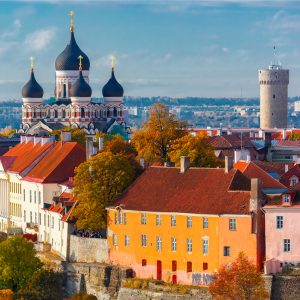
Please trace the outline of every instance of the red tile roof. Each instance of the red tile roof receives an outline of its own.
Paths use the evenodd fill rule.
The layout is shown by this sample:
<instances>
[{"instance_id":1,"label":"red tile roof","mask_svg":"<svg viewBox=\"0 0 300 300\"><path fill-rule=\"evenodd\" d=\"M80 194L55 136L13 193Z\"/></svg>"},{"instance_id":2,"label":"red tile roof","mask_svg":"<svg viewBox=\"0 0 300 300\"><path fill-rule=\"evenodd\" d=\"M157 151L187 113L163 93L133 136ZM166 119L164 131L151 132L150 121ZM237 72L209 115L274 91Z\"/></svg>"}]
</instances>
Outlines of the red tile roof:
<instances>
[{"instance_id":1,"label":"red tile roof","mask_svg":"<svg viewBox=\"0 0 300 300\"><path fill-rule=\"evenodd\" d=\"M115 201L114 206L120 205L124 205L124 209L140 211L167 212L171 212L203 214L249 214L250 185L250 181L237 170L231 170L227 175L223 169L203 168L191 168L182 174L178 168L155 167L150 167Z\"/></svg>"},{"instance_id":2,"label":"red tile roof","mask_svg":"<svg viewBox=\"0 0 300 300\"><path fill-rule=\"evenodd\" d=\"M240 163L235 164L233 168L239 169L244 175L250 179L252 178L256 178L260 179L260 186L265 189L268 188L285 188L285 186L266 172L253 162L248 162L246 167Z\"/></svg>"},{"instance_id":3,"label":"red tile roof","mask_svg":"<svg viewBox=\"0 0 300 300\"><path fill-rule=\"evenodd\" d=\"M52 147L53 143L47 143L43 145L40 143L34 145L34 142L29 142L27 143L21 143L12 148L2 156L5 157L15 157L15 158L13 162L10 166L8 170L8 171L16 173L21 173L39 158L51 147Z\"/></svg>"},{"instance_id":4,"label":"red tile roof","mask_svg":"<svg viewBox=\"0 0 300 300\"><path fill-rule=\"evenodd\" d=\"M64 182L74 175L74 170L78 165L86 160L86 154L84 149L79 145L75 142L66 142L64 143L58 142L55 146L26 176L23 180L44 183L60 183Z\"/></svg>"},{"instance_id":5,"label":"red tile roof","mask_svg":"<svg viewBox=\"0 0 300 300\"><path fill-rule=\"evenodd\" d=\"M290 170L294 165L294 163L285 163L277 162L259 161L251 161L255 164L268 173L272 172L276 172L279 176L283 175L285 172L285 170L286 164Z\"/></svg>"},{"instance_id":6,"label":"red tile roof","mask_svg":"<svg viewBox=\"0 0 300 300\"><path fill-rule=\"evenodd\" d=\"M2 165L5 172L6 172L11 165L14 161L17 158L13 156L8 157L2 156L1 155L0 160Z\"/></svg>"}]
</instances>

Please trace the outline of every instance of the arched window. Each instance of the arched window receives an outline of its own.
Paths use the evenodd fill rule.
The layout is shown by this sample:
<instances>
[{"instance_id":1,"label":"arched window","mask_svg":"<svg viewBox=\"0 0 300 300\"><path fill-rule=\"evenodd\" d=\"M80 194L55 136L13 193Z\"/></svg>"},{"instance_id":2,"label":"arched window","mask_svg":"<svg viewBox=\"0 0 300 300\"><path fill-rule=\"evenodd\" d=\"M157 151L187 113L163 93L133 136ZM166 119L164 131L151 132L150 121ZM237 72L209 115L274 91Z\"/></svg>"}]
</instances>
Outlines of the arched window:
<instances>
[{"instance_id":1,"label":"arched window","mask_svg":"<svg viewBox=\"0 0 300 300\"><path fill-rule=\"evenodd\" d=\"M54 118L58 118L58 111L56 110L54 110Z\"/></svg>"},{"instance_id":2,"label":"arched window","mask_svg":"<svg viewBox=\"0 0 300 300\"><path fill-rule=\"evenodd\" d=\"M46 118L50 118L50 110L48 109L46 113Z\"/></svg>"},{"instance_id":3,"label":"arched window","mask_svg":"<svg viewBox=\"0 0 300 300\"><path fill-rule=\"evenodd\" d=\"M85 118L85 112L84 108L81 108L81 118Z\"/></svg>"},{"instance_id":4,"label":"arched window","mask_svg":"<svg viewBox=\"0 0 300 300\"><path fill-rule=\"evenodd\" d=\"M114 107L113 112L113 116L116 117L117 117L117 109L118 108Z\"/></svg>"},{"instance_id":5,"label":"arched window","mask_svg":"<svg viewBox=\"0 0 300 300\"><path fill-rule=\"evenodd\" d=\"M36 111L34 111L33 114L33 118L36 118Z\"/></svg>"},{"instance_id":6,"label":"arched window","mask_svg":"<svg viewBox=\"0 0 300 300\"><path fill-rule=\"evenodd\" d=\"M66 117L66 113L64 109L62 111L62 118L65 118Z\"/></svg>"}]
</instances>

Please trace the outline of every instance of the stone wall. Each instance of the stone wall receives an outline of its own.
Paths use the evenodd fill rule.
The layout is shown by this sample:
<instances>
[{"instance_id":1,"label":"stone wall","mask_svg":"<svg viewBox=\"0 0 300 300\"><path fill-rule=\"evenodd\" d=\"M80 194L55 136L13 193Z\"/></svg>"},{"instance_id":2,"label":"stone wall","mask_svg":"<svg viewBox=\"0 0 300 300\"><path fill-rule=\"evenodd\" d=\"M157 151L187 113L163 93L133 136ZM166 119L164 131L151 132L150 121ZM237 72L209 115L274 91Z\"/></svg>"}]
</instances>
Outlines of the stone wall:
<instances>
[{"instance_id":1,"label":"stone wall","mask_svg":"<svg viewBox=\"0 0 300 300\"><path fill-rule=\"evenodd\" d=\"M68 255L68 261L73 262L96 263L94 262L104 263L108 262L109 257L108 254L108 243L106 239L94 238L79 237L74 235L70 235L70 243Z\"/></svg>"},{"instance_id":2,"label":"stone wall","mask_svg":"<svg viewBox=\"0 0 300 300\"><path fill-rule=\"evenodd\" d=\"M271 300L277 300L300 299L300 280L299 276L291 275L277 275L273 277L271 296Z\"/></svg>"}]
</instances>

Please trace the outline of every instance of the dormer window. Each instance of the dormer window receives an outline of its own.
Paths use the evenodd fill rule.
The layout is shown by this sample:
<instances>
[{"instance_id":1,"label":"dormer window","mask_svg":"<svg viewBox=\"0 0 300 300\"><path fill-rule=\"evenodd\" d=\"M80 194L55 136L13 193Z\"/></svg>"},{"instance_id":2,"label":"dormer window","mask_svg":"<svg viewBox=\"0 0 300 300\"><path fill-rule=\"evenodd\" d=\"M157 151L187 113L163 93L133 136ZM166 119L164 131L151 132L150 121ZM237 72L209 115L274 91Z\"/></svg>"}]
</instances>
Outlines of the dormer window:
<instances>
[{"instance_id":1,"label":"dormer window","mask_svg":"<svg viewBox=\"0 0 300 300\"><path fill-rule=\"evenodd\" d=\"M285 204L290 202L290 195L288 194L284 194L283 197L283 203Z\"/></svg>"},{"instance_id":2,"label":"dormer window","mask_svg":"<svg viewBox=\"0 0 300 300\"><path fill-rule=\"evenodd\" d=\"M290 180L290 186L295 186L298 182L299 180L297 176L292 176Z\"/></svg>"}]
</instances>

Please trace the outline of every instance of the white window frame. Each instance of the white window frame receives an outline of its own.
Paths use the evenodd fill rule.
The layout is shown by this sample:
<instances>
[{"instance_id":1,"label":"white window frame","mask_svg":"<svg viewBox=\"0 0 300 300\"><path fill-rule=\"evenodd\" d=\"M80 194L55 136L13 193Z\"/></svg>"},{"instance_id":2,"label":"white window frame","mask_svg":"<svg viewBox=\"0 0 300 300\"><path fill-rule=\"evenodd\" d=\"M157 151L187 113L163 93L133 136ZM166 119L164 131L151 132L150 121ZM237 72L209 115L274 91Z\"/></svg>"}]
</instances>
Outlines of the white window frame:
<instances>
[{"instance_id":1,"label":"white window frame","mask_svg":"<svg viewBox=\"0 0 300 300\"><path fill-rule=\"evenodd\" d=\"M276 229L282 229L283 227L283 216L276 216Z\"/></svg>"},{"instance_id":2,"label":"white window frame","mask_svg":"<svg viewBox=\"0 0 300 300\"><path fill-rule=\"evenodd\" d=\"M203 217L203 228L206 229L209 227L209 222L208 217Z\"/></svg>"},{"instance_id":3,"label":"white window frame","mask_svg":"<svg viewBox=\"0 0 300 300\"><path fill-rule=\"evenodd\" d=\"M283 242L283 252L290 252L291 250L291 240L289 239L284 239Z\"/></svg>"},{"instance_id":4,"label":"white window frame","mask_svg":"<svg viewBox=\"0 0 300 300\"><path fill-rule=\"evenodd\" d=\"M192 228L193 222L192 216L187 216L187 228Z\"/></svg>"},{"instance_id":5,"label":"white window frame","mask_svg":"<svg viewBox=\"0 0 300 300\"><path fill-rule=\"evenodd\" d=\"M186 241L186 249L187 253L192 253L192 249L193 247L192 242L192 238L187 238Z\"/></svg>"},{"instance_id":6,"label":"white window frame","mask_svg":"<svg viewBox=\"0 0 300 300\"><path fill-rule=\"evenodd\" d=\"M130 240L129 235L125 235L124 240L124 244L127 248L130 244Z\"/></svg>"},{"instance_id":7,"label":"white window frame","mask_svg":"<svg viewBox=\"0 0 300 300\"><path fill-rule=\"evenodd\" d=\"M156 239L156 250L157 252L161 252L162 250L162 238L159 236L157 236Z\"/></svg>"},{"instance_id":8,"label":"white window frame","mask_svg":"<svg viewBox=\"0 0 300 300\"><path fill-rule=\"evenodd\" d=\"M285 203L289 203L290 201L290 195L288 194L284 194L283 197L283 202Z\"/></svg>"},{"instance_id":9,"label":"white window frame","mask_svg":"<svg viewBox=\"0 0 300 300\"><path fill-rule=\"evenodd\" d=\"M142 225L146 225L147 220L146 213L141 213L141 223Z\"/></svg>"},{"instance_id":10,"label":"white window frame","mask_svg":"<svg viewBox=\"0 0 300 300\"><path fill-rule=\"evenodd\" d=\"M202 251L203 255L208 255L209 247L209 242L208 238L202 238Z\"/></svg>"},{"instance_id":11,"label":"white window frame","mask_svg":"<svg viewBox=\"0 0 300 300\"><path fill-rule=\"evenodd\" d=\"M234 231L238 230L237 229L236 218L230 218L229 221L229 230Z\"/></svg>"},{"instance_id":12,"label":"white window frame","mask_svg":"<svg viewBox=\"0 0 300 300\"><path fill-rule=\"evenodd\" d=\"M161 215L156 215L156 226L161 226L162 224L162 220Z\"/></svg>"},{"instance_id":13,"label":"white window frame","mask_svg":"<svg viewBox=\"0 0 300 300\"><path fill-rule=\"evenodd\" d=\"M141 237L141 243L142 247L147 247L147 235L146 234L142 234Z\"/></svg>"},{"instance_id":14,"label":"white window frame","mask_svg":"<svg viewBox=\"0 0 300 300\"><path fill-rule=\"evenodd\" d=\"M177 241L175 237L171 237L171 248L172 252L176 252L177 250Z\"/></svg>"},{"instance_id":15,"label":"white window frame","mask_svg":"<svg viewBox=\"0 0 300 300\"><path fill-rule=\"evenodd\" d=\"M114 246L117 246L118 244L118 239L116 234L113 234L112 237L112 241Z\"/></svg>"},{"instance_id":16,"label":"white window frame","mask_svg":"<svg viewBox=\"0 0 300 300\"><path fill-rule=\"evenodd\" d=\"M171 227L175 227L176 225L176 215L171 215Z\"/></svg>"}]
</instances>

